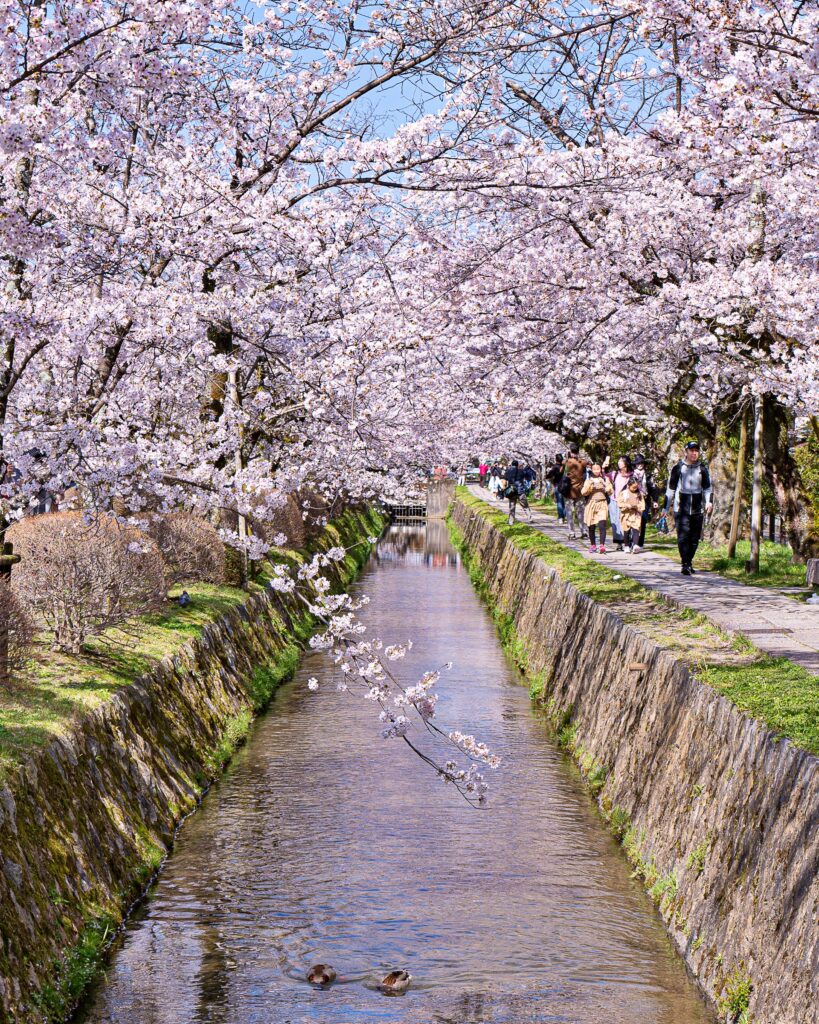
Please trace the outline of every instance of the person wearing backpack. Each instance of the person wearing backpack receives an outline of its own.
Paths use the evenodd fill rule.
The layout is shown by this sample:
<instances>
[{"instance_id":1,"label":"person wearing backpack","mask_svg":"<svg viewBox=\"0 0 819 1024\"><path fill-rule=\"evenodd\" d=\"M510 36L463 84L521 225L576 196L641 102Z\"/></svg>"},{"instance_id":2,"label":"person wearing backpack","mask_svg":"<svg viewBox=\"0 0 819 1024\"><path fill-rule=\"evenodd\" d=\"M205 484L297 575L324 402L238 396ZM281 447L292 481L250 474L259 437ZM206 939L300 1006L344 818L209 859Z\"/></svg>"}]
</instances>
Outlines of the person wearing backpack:
<instances>
[{"instance_id":1,"label":"person wearing backpack","mask_svg":"<svg viewBox=\"0 0 819 1024\"><path fill-rule=\"evenodd\" d=\"M516 514L518 500L527 511L530 522L531 514L526 497L526 488L525 469L519 465L518 460L512 460L504 475L506 487L501 496L505 496L509 501L508 525L514 525Z\"/></svg>"},{"instance_id":2,"label":"person wearing backpack","mask_svg":"<svg viewBox=\"0 0 819 1024\"><path fill-rule=\"evenodd\" d=\"M690 576L695 573L692 564L702 533L705 515L711 512L712 485L709 471L700 459L700 444L690 440L685 447L685 457L672 468L667 487L664 508L673 507L677 531L678 550L680 554L682 575Z\"/></svg>"}]
</instances>

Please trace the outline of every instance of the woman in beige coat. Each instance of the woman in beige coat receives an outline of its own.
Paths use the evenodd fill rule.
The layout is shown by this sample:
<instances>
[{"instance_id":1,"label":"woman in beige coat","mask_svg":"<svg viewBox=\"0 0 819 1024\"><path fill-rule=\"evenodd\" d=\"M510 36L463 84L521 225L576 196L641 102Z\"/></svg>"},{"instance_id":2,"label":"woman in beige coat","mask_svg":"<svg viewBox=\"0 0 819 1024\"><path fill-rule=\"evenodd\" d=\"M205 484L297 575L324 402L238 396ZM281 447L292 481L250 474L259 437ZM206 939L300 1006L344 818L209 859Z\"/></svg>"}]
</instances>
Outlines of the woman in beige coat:
<instances>
[{"instance_id":1,"label":"woman in beige coat","mask_svg":"<svg viewBox=\"0 0 819 1024\"><path fill-rule=\"evenodd\" d=\"M640 553L639 539L642 516L645 506L645 499L638 480L632 477L627 486L620 494L617 500L620 514L623 537L626 545L625 550L629 553Z\"/></svg>"},{"instance_id":2,"label":"woman in beige coat","mask_svg":"<svg viewBox=\"0 0 819 1024\"><path fill-rule=\"evenodd\" d=\"M580 495L586 499L584 520L588 528L590 543L589 552L605 553L606 530L608 518L608 499L613 490L611 482L603 475L602 468L599 464L594 464L591 468L591 476L584 481ZM596 533L599 529L599 547L595 546Z\"/></svg>"}]
</instances>

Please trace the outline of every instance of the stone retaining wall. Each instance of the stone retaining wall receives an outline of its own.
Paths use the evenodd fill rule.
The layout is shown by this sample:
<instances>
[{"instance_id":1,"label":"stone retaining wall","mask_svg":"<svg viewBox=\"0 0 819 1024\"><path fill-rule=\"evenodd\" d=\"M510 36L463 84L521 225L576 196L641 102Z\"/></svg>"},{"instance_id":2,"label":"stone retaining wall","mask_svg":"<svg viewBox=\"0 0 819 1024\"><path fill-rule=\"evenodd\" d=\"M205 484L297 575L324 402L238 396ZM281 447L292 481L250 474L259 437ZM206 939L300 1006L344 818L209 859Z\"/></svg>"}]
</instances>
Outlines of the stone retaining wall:
<instances>
[{"instance_id":1,"label":"stone retaining wall","mask_svg":"<svg viewBox=\"0 0 819 1024\"><path fill-rule=\"evenodd\" d=\"M819 760L777 736L692 676L685 665L565 583L540 558L520 550L481 516L457 502L452 516L497 608L512 617L518 641L526 647L528 673L543 678L543 700L586 770L602 786L597 797L605 815L624 833L628 852L654 884L654 896L673 941L710 1000L717 1003L751 979L750 1019L756 1024L816 1024L819 1015Z\"/></svg>"},{"instance_id":2,"label":"stone retaining wall","mask_svg":"<svg viewBox=\"0 0 819 1024\"><path fill-rule=\"evenodd\" d=\"M295 662L294 622L304 623L304 611L295 598L266 593L254 596L205 629L203 635L87 715L70 734L56 739L32 757L0 791L0 1016L2 1024L32 1024L60 1019L72 1006L93 974L97 954L172 844L176 825L192 810L218 767L212 755L233 723L246 722L259 705L260 688L266 698ZM349 526L358 542L380 528L372 514L359 513ZM355 571L350 561L337 565L337 585L347 585ZM367 549L366 544L358 549L360 564Z\"/></svg>"}]
</instances>

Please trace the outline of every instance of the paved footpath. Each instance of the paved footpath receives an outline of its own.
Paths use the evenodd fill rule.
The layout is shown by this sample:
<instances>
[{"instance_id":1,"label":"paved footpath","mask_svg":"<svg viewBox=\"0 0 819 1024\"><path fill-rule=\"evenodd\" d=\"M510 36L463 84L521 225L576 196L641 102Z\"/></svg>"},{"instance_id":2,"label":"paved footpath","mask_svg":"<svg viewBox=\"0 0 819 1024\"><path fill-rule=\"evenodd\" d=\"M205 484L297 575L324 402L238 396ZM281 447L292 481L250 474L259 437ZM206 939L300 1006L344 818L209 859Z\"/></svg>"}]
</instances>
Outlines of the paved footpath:
<instances>
[{"instance_id":1,"label":"paved footpath","mask_svg":"<svg viewBox=\"0 0 819 1024\"><path fill-rule=\"evenodd\" d=\"M586 542L569 541L566 527L558 524L556 518L541 511L534 511L531 525L552 539L579 552L588 559L601 562L671 599L676 604L704 614L724 629L746 636L759 649L774 656L787 658L814 674L819 676L819 607L803 604L776 592L743 584L699 569L693 577L681 576L679 562L663 555L646 551L633 555L611 551L605 555L589 554ZM492 500L487 490L476 485L469 485L470 493L496 508L506 511L509 504L504 500ZM526 521L524 512L519 521Z\"/></svg>"}]
</instances>

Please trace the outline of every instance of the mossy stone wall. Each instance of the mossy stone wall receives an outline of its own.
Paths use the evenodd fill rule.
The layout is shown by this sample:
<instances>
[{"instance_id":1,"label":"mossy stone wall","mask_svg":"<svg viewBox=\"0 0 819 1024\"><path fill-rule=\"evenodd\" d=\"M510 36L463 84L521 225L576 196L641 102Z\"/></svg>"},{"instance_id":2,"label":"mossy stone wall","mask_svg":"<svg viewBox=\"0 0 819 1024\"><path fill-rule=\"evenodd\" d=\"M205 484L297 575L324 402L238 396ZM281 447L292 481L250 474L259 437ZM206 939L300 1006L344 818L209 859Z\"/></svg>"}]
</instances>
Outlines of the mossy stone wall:
<instances>
[{"instance_id":1,"label":"mossy stone wall","mask_svg":"<svg viewBox=\"0 0 819 1024\"><path fill-rule=\"evenodd\" d=\"M171 847L177 825L195 807L204 790L221 769L229 752L226 738L240 737L253 713L266 704L279 682L294 670L299 646L312 627L299 600L267 592L253 596L205 629L202 636L83 718L69 734L57 738L30 758L0 792L0 1020L5 1024L41 1024L66 1017L96 969L100 952ZM370 511L346 512L342 538L334 527L315 545L317 549L360 541L353 554L336 567L338 588L348 584L370 550L365 537L380 532L383 522Z\"/></svg>"},{"instance_id":2,"label":"mossy stone wall","mask_svg":"<svg viewBox=\"0 0 819 1024\"><path fill-rule=\"evenodd\" d=\"M451 513L485 594L507 626L538 700L547 709L565 745L572 751L607 817L656 903L676 947L723 1019L750 1020L757 1024L817 1024L819 1010L819 759L780 738L694 677L684 664L563 581L541 559L521 550L480 515L457 501Z\"/></svg>"}]
</instances>

